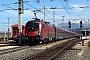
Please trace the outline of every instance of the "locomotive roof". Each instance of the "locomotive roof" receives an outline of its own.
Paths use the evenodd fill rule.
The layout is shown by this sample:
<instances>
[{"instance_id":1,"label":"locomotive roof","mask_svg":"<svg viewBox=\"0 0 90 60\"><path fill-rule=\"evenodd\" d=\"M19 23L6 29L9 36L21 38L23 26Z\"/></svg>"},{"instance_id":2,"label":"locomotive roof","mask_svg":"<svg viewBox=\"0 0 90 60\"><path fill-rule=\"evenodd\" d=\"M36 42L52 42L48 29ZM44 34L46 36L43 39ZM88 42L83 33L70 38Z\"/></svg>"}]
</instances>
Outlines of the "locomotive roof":
<instances>
[{"instance_id":1,"label":"locomotive roof","mask_svg":"<svg viewBox=\"0 0 90 60\"><path fill-rule=\"evenodd\" d=\"M38 20L32 20L27 22L27 23L30 22L40 22L40 20L36 19Z\"/></svg>"}]
</instances>

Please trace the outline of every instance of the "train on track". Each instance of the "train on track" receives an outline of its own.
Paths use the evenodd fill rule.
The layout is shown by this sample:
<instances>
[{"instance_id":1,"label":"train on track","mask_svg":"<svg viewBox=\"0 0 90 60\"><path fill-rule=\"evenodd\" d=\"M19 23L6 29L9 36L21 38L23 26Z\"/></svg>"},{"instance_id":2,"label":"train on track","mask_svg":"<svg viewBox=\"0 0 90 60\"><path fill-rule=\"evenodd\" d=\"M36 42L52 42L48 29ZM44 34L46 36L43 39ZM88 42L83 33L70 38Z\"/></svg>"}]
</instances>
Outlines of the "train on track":
<instances>
[{"instance_id":1,"label":"train on track","mask_svg":"<svg viewBox=\"0 0 90 60\"><path fill-rule=\"evenodd\" d=\"M23 24L22 27L23 25L22 30L22 40L23 42L27 42L31 44L34 43L40 43L52 41L60 39L68 38L78 36L80 36L76 33L65 30L62 29L50 24L50 23L39 19L35 19L35 20L28 21L25 26ZM18 35L19 31L18 28L18 24L14 24L16 25L12 25L12 36L15 41L19 42L18 39Z\"/></svg>"},{"instance_id":2,"label":"train on track","mask_svg":"<svg viewBox=\"0 0 90 60\"><path fill-rule=\"evenodd\" d=\"M35 20L31 20L26 23L25 26L23 24L22 27L23 25L22 30L22 42L28 42L30 44L43 43L50 42L51 41L55 41L59 39L61 39L73 37L79 36L79 34L72 32L59 28L58 27L53 25L48 22L41 20L37 18L33 19ZM19 31L18 28L18 24L14 25L12 27L12 36L16 42L20 42L18 40L18 35Z\"/></svg>"}]
</instances>

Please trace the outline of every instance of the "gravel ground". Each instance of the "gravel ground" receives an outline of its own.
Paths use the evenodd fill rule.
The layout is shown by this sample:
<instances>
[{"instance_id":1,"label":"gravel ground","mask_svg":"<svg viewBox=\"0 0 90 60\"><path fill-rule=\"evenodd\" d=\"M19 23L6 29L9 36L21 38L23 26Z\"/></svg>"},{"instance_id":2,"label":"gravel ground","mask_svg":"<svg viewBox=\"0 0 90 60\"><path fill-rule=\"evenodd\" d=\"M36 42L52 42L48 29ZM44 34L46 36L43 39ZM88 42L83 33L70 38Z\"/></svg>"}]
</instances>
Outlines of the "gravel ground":
<instances>
[{"instance_id":1,"label":"gravel ground","mask_svg":"<svg viewBox=\"0 0 90 60\"><path fill-rule=\"evenodd\" d=\"M90 41L88 44L84 44L86 45L82 47L80 44L75 47L73 47L77 49L73 50L75 49L71 50L66 50L65 54L61 56L58 56L58 59L55 60L58 60L90 60L90 43L89 45ZM44 50L46 50L44 49L48 47L46 46L38 46L40 47L37 46L35 47L33 49L33 47L26 49L24 49L24 50L12 53L3 55L0 56L0 60L22 60L28 56L30 56L40 52ZM80 57L79 57L79 55L78 54L83 50L84 50L84 51ZM78 48L76 48L77 46L81 49L80 51ZM88 48L85 47L88 45ZM48 46L51 47L51 45ZM84 47L86 49L83 49ZM80 58L78 59L78 58L78 57ZM52 43L52 45L53 45L53 44ZM82 48L80 48L80 47L81 47Z\"/></svg>"},{"instance_id":2,"label":"gravel ground","mask_svg":"<svg viewBox=\"0 0 90 60\"><path fill-rule=\"evenodd\" d=\"M81 50L67 50L64 55L60 56L59 55L57 59L54 60L75 60L75 59L77 55Z\"/></svg>"},{"instance_id":3,"label":"gravel ground","mask_svg":"<svg viewBox=\"0 0 90 60\"><path fill-rule=\"evenodd\" d=\"M54 60L90 60L90 40L89 42L90 39L83 42L85 42L85 45L83 46L79 44L78 44L73 48L76 48L76 50L68 50L65 52L66 53L61 56L58 56L58 58Z\"/></svg>"},{"instance_id":4,"label":"gravel ground","mask_svg":"<svg viewBox=\"0 0 90 60\"><path fill-rule=\"evenodd\" d=\"M85 52L82 54L81 60L90 60L90 41L88 42L87 46L89 47L87 49L85 49ZM90 39L89 39L90 40Z\"/></svg>"},{"instance_id":5,"label":"gravel ground","mask_svg":"<svg viewBox=\"0 0 90 60\"><path fill-rule=\"evenodd\" d=\"M20 51L8 54L7 54L0 56L0 60L21 60L28 56L31 56L32 55L40 52L44 50L42 49L33 49L29 48L31 49L27 49Z\"/></svg>"},{"instance_id":6,"label":"gravel ground","mask_svg":"<svg viewBox=\"0 0 90 60\"><path fill-rule=\"evenodd\" d=\"M86 49L84 53L82 55L81 60L90 60L90 48L89 48L87 49Z\"/></svg>"},{"instance_id":7,"label":"gravel ground","mask_svg":"<svg viewBox=\"0 0 90 60\"><path fill-rule=\"evenodd\" d=\"M39 45L30 47L31 48L26 49L16 52L8 54L2 55L0 56L0 60L22 60L27 57L35 54L45 50L46 49L58 44L65 42L63 41L68 41L66 40L62 41L53 42L48 44Z\"/></svg>"}]
</instances>

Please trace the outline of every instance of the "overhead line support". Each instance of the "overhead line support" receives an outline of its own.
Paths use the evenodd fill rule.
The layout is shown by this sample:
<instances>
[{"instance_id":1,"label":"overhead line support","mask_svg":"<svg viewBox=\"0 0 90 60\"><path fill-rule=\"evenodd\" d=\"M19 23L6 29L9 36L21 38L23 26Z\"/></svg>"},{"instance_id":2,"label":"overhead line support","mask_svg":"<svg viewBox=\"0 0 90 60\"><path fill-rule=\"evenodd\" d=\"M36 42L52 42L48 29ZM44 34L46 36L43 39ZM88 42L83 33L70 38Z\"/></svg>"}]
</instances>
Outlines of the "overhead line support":
<instances>
[{"instance_id":1,"label":"overhead line support","mask_svg":"<svg viewBox=\"0 0 90 60\"><path fill-rule=\"evenodd\" d=\"M10 17L8 17L8 39L9 41L9 37L10 33L9 35L10 31L9 27L10 21L9 23Z\"/></svg>"},{"instance_id":2,"label":"overhead line support","mask_svg":"<svg viewBox=\"0 0 90 60\"><path fill-rule=\"evenodd\" d=\"M56 7L52 8L49 9L53 9L53 25L55 25L55 18L54 14L55 16L55 11Z\"/></svg>"},{"instance_id":3,"label":"overhead line support","mask_svg":"<svg viewBox=\"0 0 90 60\"><path fill-rule=\"evenodd\" d=\"M22 16L23 4L23 0L18 0L18 19L19 23L18 23L19 35L19 43L21 46L22 42Z\"/></svg>"}]
</instances>

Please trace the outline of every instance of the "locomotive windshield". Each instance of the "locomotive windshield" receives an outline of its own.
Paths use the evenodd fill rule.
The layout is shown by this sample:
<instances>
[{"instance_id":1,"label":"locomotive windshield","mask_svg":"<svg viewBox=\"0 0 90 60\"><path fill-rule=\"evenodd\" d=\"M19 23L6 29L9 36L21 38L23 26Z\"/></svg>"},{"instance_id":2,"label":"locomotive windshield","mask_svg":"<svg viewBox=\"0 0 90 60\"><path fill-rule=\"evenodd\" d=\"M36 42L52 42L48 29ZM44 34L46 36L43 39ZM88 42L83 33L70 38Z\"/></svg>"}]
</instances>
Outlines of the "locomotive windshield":
<instances>
[{"instance_id":1,"label":"locomotive windshield","mask_svg":"<svg viewBox=\"0 0 90 60\"><path fill-rule=\"evenodd\" d=\"M27 29L30 30L38 30L39 28L39 23L35 22L28 22L27 25Z\"/></svg>"}]
</instances>

